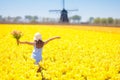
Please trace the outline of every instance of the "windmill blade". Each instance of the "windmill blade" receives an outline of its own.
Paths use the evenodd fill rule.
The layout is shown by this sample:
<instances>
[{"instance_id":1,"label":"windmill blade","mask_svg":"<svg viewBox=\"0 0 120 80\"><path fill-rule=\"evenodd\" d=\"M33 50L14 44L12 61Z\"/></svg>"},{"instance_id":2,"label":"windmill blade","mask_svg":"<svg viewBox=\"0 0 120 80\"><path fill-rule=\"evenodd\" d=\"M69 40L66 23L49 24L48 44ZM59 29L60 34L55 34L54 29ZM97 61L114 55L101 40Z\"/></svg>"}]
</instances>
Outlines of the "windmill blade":
<instances>
[{"instance_id":1,"label":"windmill blade","mask_svg":"<svg viewBox=\"0 0 120 80\"><path fill-rule=\"evenodd\" d=\"M65 1L63 0L63 9L65 9Z\"/></svg>"},{"instance_id":2,"label":"windmill blade","mask_svg":"<svg viewBox=\"0 0 120 80\"><path fill-rule=\"evenodd\" d=\"M78 9L75 9L71 10L66 10L70 12L71 11L80 11Z\"/></svg>"},{"instance_id":3,"label":"windmill blade","mask_svg":"<svg viewBox=\"0 0 120 80\"><path fill-rule=\"evenodd\" d=\"M49 10L49 12L60 12L62 10Z\"/></svg>"}]
</instances>

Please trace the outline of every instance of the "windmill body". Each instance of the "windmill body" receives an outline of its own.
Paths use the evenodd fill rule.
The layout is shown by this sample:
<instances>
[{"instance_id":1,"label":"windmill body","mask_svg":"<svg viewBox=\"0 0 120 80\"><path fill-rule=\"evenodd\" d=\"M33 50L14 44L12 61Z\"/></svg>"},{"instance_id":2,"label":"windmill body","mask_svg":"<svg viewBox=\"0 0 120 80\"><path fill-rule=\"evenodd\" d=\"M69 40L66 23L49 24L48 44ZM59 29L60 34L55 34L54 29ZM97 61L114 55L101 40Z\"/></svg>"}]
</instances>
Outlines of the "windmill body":
<instances>
[{"instance_id":1,"label":"windmill body","mask_svg":"<svg viewBox=\"0 0 120 80\"><path fill-rule=\"evenodd\" d=\"M61 11L60 22L63 22L68 23L69 21L68 17L68 13L67 10L64 9Z\"/></svg>"}]
</instances>

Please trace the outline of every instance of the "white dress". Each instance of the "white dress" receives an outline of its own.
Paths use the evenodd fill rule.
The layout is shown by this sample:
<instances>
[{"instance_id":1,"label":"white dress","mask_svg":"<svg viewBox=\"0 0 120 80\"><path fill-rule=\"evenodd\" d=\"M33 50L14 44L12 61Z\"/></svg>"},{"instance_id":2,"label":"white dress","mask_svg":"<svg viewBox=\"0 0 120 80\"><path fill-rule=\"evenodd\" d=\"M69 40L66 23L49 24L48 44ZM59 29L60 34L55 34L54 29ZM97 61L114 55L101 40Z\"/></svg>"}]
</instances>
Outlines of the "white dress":
<instances>
[{"instance_id":1,"label":"white dress","mask_svg":"<svg viewBox=\"0 0 120 80\"><path fill-rule=\"evenodd\" d=\"M32 58L36 60L36 64L38 64L42 59L42 48L36 48L36 46L34 46L34 49L32 54Z\"/></svg>"}]
</instances>

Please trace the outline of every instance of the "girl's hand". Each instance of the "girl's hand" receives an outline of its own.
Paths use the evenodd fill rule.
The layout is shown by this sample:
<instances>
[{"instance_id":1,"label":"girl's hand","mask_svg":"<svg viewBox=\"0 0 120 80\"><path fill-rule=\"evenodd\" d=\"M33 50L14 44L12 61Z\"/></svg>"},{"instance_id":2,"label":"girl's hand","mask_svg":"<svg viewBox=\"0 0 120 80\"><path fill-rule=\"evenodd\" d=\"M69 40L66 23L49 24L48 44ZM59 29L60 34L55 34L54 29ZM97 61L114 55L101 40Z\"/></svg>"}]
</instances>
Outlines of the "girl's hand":
<instances>
[{"instance_id":1,"label":"girl's hand","mask_svg":"<svg viewBox=\"0 0 120 80\"><path fill-rule=\"evenodd\" d=\"M20 43L19 39L15 39L17 40L17 45L19 45L19 41Z\"/></svg>"},{"instance_id":2,"label":"girl's hand","mask_svg":"<svg viewBox=\"0 0 120 80\"><path fill-rule=\"evenodd\" d=\"M60 36L56 36L55 38L60 39L61 37Z\"/></svg>"}]
</instances>

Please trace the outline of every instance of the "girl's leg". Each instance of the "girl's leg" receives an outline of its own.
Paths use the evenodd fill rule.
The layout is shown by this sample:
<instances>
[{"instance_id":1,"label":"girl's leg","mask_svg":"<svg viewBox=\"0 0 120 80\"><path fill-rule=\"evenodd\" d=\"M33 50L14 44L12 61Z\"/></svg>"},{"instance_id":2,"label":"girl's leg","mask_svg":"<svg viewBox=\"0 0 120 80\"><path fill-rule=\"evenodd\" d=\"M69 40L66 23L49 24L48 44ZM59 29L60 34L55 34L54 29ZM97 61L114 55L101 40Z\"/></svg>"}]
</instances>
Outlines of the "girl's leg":
<instances>
[{"instance_id":1,"label":"girl's leg","mask_svg":"<svg viewBox=\"0 0 120 80\"><path fill-rule=\"evenodd\" d=\"M39 65L37 66L39 67L37 71L37 72L41 72L42 71L42 67Z\"/></svg>"}]
</instances>

